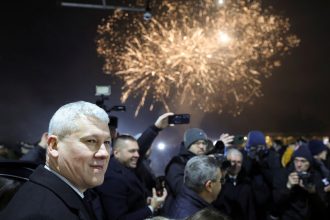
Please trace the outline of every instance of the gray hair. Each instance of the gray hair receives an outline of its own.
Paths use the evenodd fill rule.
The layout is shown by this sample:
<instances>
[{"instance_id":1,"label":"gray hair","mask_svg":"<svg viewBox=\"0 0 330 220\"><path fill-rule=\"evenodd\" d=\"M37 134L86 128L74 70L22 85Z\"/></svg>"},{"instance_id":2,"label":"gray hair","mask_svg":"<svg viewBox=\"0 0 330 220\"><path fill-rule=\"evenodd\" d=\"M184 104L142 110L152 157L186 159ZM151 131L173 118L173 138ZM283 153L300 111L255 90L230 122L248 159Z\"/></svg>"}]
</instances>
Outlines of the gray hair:
<instances>
[{"instance_id":1,"label":"gray hair","mask_svg":"<svg viewBox=\"0 0 330 220\"><path fill-rule=\"evenodd\" d=\"M184 182L185 186L198 193L201 192L204 188L205 184L208 180L215 181L216 181L218 177L217 176L218 171L220 168L216 159L215 158L204 155L198 155L200 156L195 156L188 161L185 167L184 174Z\"/></svg>"},{"instance_id":2,"label":"gray hair","mask_svg":"<svg viewBox=\"0 0 330 220\"><path fill-rule=\"evenodd\" d=\"M70 103L59 108L52 117L49 124L49 129L48 131L49 135L56 135L60 137L63 137L77 130L78 126L76 122L79 119L86 117L92 117L97 119L107 124L109 123L109 118L107 113L103 109L96 105L88 102L82 101Z\"/></svg>"},{"instance_id":3,"label":"gray hair","mask_svg":"<svg viewBox=\"0 0 330 220\"><path fill-rule=\"evenodd\" d=\"M240 158L243 160L243 156L241 152L242 151L237 150L239 149L233 148L231 148L227 150L226 153L226 157L228 158L233 155L237 155L241 157Z\"/></svg>"}]
</instances>

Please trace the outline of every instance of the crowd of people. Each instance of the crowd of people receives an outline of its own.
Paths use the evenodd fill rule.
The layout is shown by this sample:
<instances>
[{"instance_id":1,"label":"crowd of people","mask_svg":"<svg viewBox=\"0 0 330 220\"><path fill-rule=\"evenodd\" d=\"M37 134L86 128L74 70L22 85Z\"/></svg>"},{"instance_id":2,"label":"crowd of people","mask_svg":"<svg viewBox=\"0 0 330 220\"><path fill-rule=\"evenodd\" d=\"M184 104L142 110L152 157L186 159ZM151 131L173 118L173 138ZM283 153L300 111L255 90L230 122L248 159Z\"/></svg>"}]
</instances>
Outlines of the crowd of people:
<instances>
[{"instance_id":1,"label":"crowd of people","mask_svg":"<svg viewBox=\"0 0 330 220\"><path fill-rule=\"evenodd\" d=\"M273 141L273 146L267 146L264 132L253 130L248 133L246 142L242 145L236 145L234 136L223 134L215 144L210 141L206 133L200 128L189 128L184 133L179 153L172 158L165 168L165 178L155 177L147 161L151 146L158 134L169 126L168 119L174 113L166 113L160 116L155 123L147 128L138 139L128 134L118 134L113 127L109 126L109 117L103 109L91 103L81 101L64 105L56 111L49 123L49 130L43 134L38 146L20 158L20 161L31 161L39 165L26 183L22 185L0 213L0 219L86 219L109 220L178 219L263 220L272 219L287 220L330 219L330 169L329 146L317 139L298 139L293 145L285 146L279 140ZM0 189L0 198L7 192Z\"/></svg>"}]
</instances>

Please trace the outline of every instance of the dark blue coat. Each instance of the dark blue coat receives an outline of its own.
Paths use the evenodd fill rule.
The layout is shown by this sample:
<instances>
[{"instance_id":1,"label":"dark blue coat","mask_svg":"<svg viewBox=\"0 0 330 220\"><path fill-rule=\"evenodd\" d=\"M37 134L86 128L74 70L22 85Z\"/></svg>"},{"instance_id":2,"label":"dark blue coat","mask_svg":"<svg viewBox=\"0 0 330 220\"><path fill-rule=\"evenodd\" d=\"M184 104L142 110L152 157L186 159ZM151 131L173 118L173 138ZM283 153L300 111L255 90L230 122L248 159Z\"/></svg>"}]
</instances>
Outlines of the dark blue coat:
<instances>
[{"instance_id":1,"label":"dark blue coat","mask_svg":"<svg viewBox=\"0 0 330 220\"><path fill-rule=\"evenodd\" d=\"M212 207L211 205L204 200L196 193L188 188L184 186L179 194L170 205L169 209L168 210L164 215L170 218L178 219L182 219L190 216L194 214L200 210L208 207Z\"/></svg>"},{"instance_id":2,"label":"dark blue coat","mask_svg":"<svg viewBox=\"0 0 330 220\"><path fill-rule=\"evenodd\" d=\"M23 185L15 195L3 212L0 215L0 219L12 220L31 219L63 220L88 220L93 219L92 213L87 211L87 209L81 197L67 184L55 175L47 170L43 166L39 166L30 177L30 180Z\"/></svg>"}]
</instances>

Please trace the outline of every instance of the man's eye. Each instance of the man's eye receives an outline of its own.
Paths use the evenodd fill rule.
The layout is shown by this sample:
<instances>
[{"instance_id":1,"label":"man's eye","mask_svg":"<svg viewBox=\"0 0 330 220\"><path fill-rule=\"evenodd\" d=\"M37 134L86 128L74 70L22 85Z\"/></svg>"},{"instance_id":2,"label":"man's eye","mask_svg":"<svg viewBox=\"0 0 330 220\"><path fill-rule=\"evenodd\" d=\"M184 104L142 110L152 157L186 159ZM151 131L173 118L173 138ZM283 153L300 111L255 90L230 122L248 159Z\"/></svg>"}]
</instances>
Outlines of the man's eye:
<instances>
[{"instance_id":1,"label":"man's eye","mask_svg":"<svg viewBox=\"0 0 330 220\"><path fill-rule=\"evenodd\" d=\"M86 141L89 143L93 143L93 144L97 142L96 140L92 139Z\"/></svg>"},{"instance_id":2,"label":"man's eye","mask_svg":"<svg viewBox=\"0 0 330 220\"><path fill-rule=\"evenodd\" d=\"M111 141L105 141L104 144L109 145L111 145Z\"/></svg>"}]
</instances>

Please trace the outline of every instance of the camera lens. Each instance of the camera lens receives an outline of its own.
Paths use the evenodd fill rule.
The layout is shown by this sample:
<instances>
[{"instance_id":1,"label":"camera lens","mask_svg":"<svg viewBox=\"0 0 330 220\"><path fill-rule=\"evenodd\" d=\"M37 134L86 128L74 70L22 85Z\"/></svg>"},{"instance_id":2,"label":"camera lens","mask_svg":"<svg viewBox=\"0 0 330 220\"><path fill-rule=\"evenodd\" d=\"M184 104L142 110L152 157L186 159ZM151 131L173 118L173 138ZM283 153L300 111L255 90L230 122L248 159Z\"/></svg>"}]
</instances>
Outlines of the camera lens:
<instances>
[{"instance_id":1,"label":"camera lens","mask_svg":"<svg viewBox=\"0 0 330 220\"><path fill-rule=\"evenodd\" d=\"M152 14L148 11L147 10L144 14L144 20L148 21L152 18Z\"/></svg>"}]
</instances>

